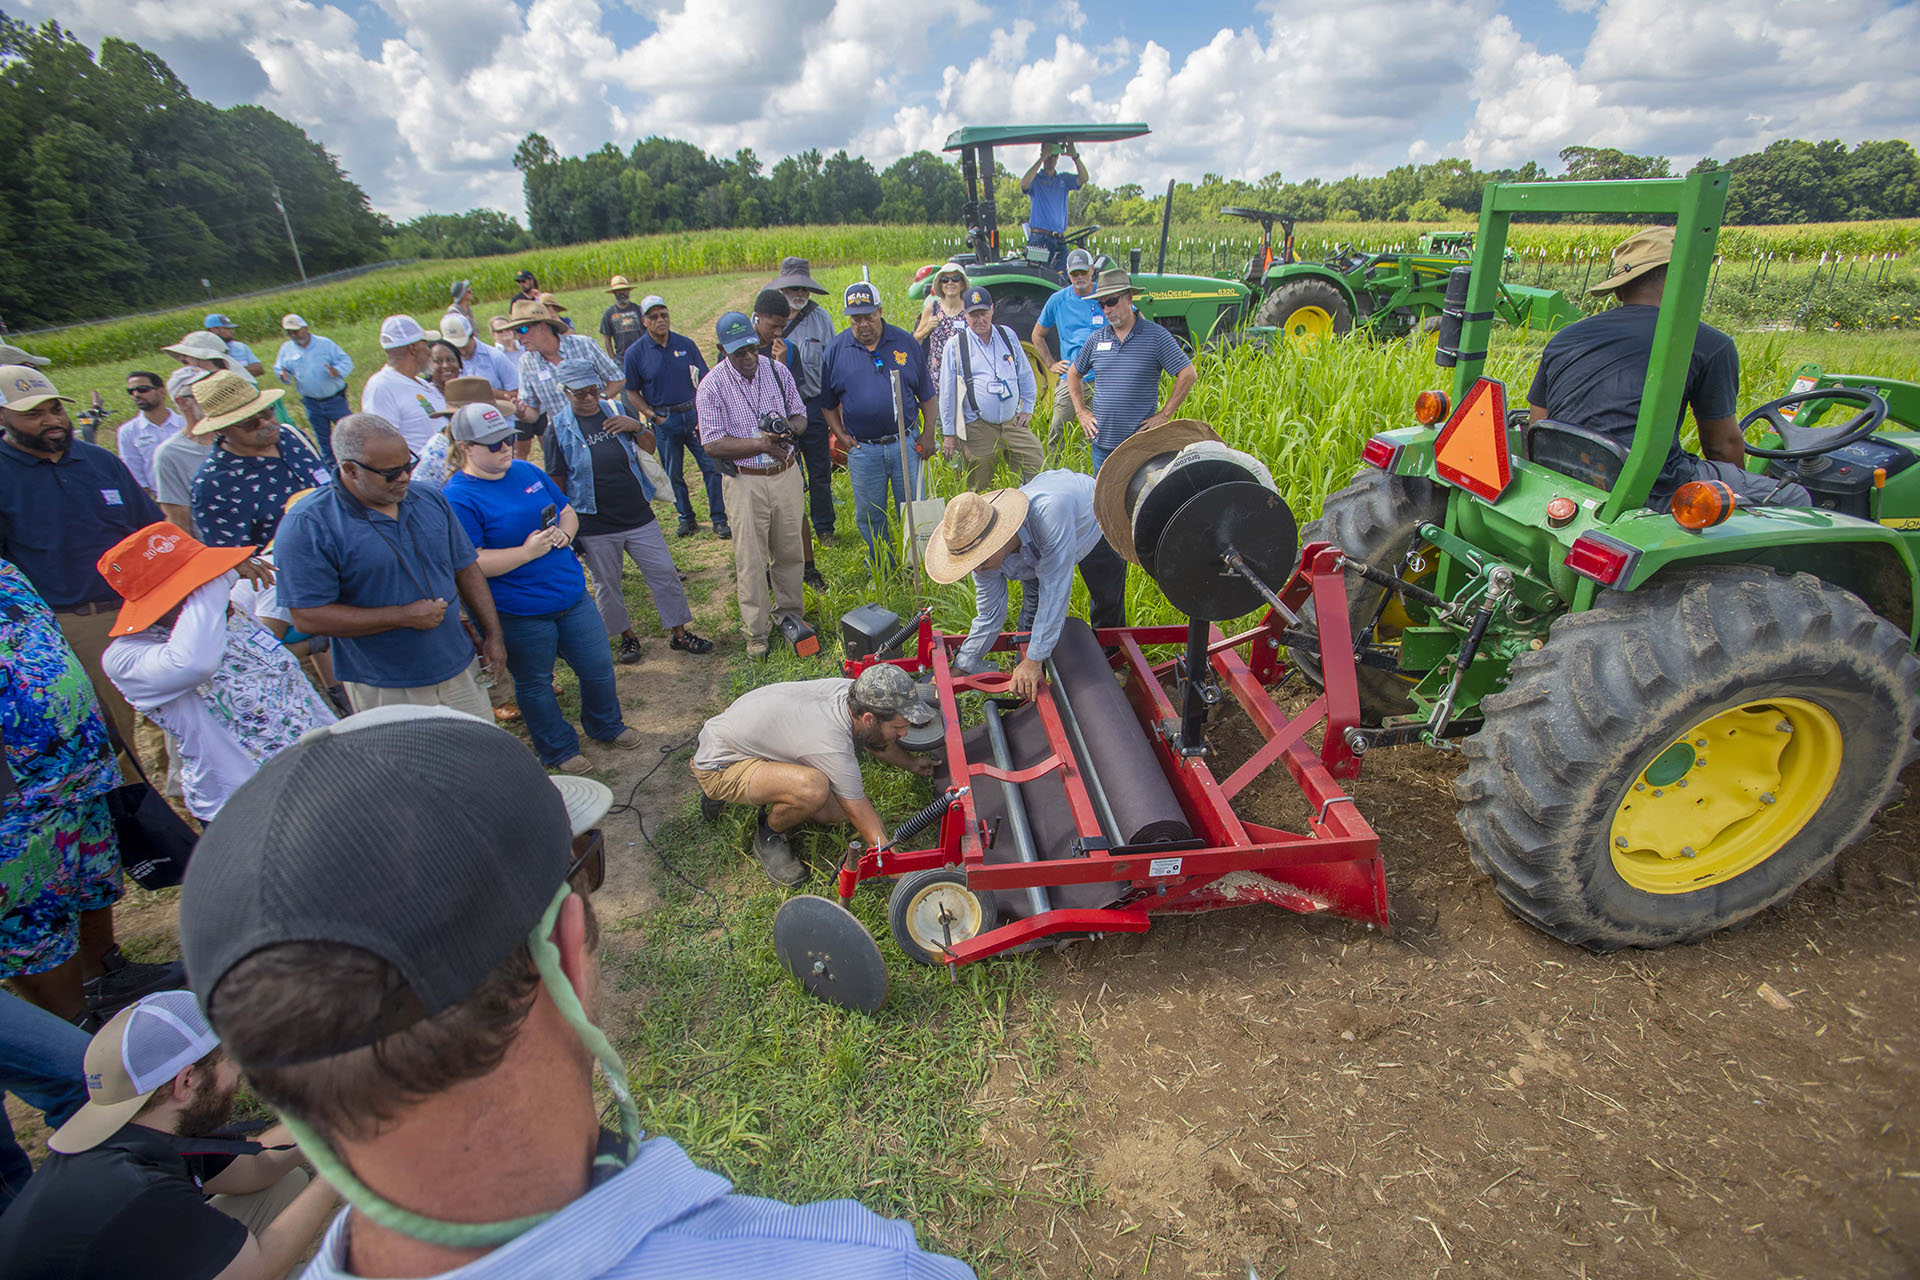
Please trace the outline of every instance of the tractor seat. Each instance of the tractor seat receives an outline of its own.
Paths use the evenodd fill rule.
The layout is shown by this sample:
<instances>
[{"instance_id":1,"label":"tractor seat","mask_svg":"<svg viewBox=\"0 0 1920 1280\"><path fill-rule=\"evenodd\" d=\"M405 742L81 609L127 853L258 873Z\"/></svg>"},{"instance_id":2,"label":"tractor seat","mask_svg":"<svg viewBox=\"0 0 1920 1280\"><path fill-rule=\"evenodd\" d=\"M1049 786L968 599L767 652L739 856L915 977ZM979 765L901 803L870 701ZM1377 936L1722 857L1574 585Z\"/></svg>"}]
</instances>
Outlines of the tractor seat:
<instances>
[{"instance_id":1,"label":"tractor seat","mask_svg":"<svg viewBox=\"0 0 1920 1280\"><path fill-rule=\"evenodd\" d=\"M1529 461L1600 490L1610 491L1623 471L1628 457L1627 449L1611 438L1590 429L1548 419L1528 423L1523 432L1524 453Z\"/></svg>"}]
</instances>

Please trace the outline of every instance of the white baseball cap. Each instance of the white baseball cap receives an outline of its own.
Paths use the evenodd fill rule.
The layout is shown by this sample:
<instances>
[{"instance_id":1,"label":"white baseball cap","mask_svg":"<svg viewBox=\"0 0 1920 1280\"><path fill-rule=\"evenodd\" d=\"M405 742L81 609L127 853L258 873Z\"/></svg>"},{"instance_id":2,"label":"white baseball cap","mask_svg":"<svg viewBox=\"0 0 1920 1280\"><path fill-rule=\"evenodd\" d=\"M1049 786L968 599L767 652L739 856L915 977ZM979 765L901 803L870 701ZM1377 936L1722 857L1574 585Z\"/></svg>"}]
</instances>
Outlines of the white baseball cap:
<instances>
[{"instance_id":1,"label":"white baseball cap","mask_svg":"<svg viewBox=\"0 0 1920 1280\"><path fill-rule=\"evenodd\" d=\"M170 1083L179 1071L198 1062L220 1044L191 991L174 990L150 994L116 1014L93 1038L83 1058L83 1073L90 1100L46 1141L50 1150L70 1154L90 1150L127 1125L156 1091Z\"/></svg>"},{"instance_id":2,"label":"white baseball cap","mask_svg":"<svg viewBox=\"0 0 1920 1280\"><path fill-rule=\"evenodd\" d=\"M191 366L182 366L169 376L166 383L166 388L170 397L176 400L191 393L190 389L193 384L208 375L207 371Z\"/></svg>"},{"instance_id":3,"label":"white baseball cap","mask_svg":"<svg viewBox=\"0 0 1920 1280\"><path fill-rule=\"evenodd\" d=\"M290 332L310 327L305 319L296 313L289 313L283 316L280 323L283 330Z\"/></svg>"},{"instance_id":4,"label":"white baseball cap","mask_svg":"<svg viewBox=\"0 0 1920 1280\"><path fill-rule=\"evenodd\" d=\"M411 316L402 314L385 317L381 325L379 339L382 348L389 350L405 347L428 339L427 333Z\"/></svg>"},{"instance_id":5,"label":"white baseball cap","mask_svg":"<svg viewBox=\"0 0 1920 1280\"><path fill-rule=\"evenodd\" d=\"M466 317L460 313L451 311L442 317L439 334L441 338L456 347L461 347L474 336L473 327Z\"/></svg>"},{"instance_id":6,"label":"white baseball cap","mask_svg":"<svg viewBox=\"0 0 1920 1280\"><path fill-rule=\"evenodd\" d=\"M664 307L668 305L663 297L656 295L647 295L642 301L640 305L643 315L656 307Z\"/></svg>"}]
</instances>

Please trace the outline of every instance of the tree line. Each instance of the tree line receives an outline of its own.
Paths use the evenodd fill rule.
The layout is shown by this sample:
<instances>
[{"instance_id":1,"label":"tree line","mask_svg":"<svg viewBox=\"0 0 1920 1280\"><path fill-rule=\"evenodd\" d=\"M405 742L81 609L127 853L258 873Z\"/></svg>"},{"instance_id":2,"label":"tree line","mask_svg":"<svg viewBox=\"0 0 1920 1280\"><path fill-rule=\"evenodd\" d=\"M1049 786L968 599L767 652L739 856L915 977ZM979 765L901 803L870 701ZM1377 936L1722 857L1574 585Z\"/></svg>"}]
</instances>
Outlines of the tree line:
<instances>
[{"instance_id":1,"label":"tree line","mask_svg":"<svg viewBox=\"0 0 1920 1280\"><path fill-rule=\"evenodd\" d=\"M7 281L0 319L15 329L107 314L284 282L299 276L279 205L283 203L310 275L380 260L389 227L329 153L289 121L257 105L220 109L196 99L160 58L134 44L108 37L97 54L52 21L35 28L0 13L0 279Z\"/></svg>"}]
</instances>

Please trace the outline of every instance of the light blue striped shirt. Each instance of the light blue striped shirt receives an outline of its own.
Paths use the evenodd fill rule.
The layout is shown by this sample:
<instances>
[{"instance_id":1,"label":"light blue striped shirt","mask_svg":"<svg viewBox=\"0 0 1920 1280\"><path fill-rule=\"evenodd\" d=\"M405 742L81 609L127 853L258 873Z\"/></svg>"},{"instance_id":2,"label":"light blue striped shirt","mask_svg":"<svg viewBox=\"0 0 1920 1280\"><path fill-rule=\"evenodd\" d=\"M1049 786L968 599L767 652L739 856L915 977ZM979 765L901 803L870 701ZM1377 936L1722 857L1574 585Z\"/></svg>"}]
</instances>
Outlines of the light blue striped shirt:
<instances>
[{"instance_id":1,"label":"light blue striped shirt","mask_svg":"<svg viewBox=\"0 0 1920 1280\"><path fill-rule=\"evenodd\" d=\"M1103 536L1093 512L1094 477L1077 471L1058 469L1040 473L1020 489L1029 498L1029 509L1019 532L1020 545L1009 552L998 569L975 569L976 617L959 653L959 665L968 670L977 669L985 651L1004 626L1008 605L1007 581L1038 582L1039 596L1027 656L1038 663L1050 656L1068 615L1074 570L1078 562L1098 546Z\"/></svg>"},{"instance_id":2,"label":"light blue striped shirt","mask_svg":"<svg viewBox=\"0 0 1920 1280\"><path fill-rule=\"evenodd\" d=\"M943 435L954 436L963 423L980 419L995 425L1010 422L1018 413L1032 413L1038 393L1031 366L1011 329L995 324L989 344L981 341L965 323L958 326L943 348L938 379L938 402ZM976 412L968 410L963 374L970 365ZM964 342L969 358L963 363L960 354Z\"/></svg>"},{"instance_id":3,"label":"light blue striped shirt","mask_svg":"<svg viewBox=\"0 0 1920 1280\"><path fill-rule=\"evenodd\" d=\"M632 1164L529 1232L454 1271L440 1273L445 1280L590 1280L691 1280L766 1277L776 1280L973 1280L974 1272L953 1258L920 1251L910 1224L881 1217L851 1199L792 1206L764 1198L733 1194L727 1179L698 1167L671 1139L655 1138L643 1142ZM347 1280L348 1210L335 1219L302 1280Z\"/></svg>"},{"instance_id":4,"label":"light blue striped shirt","mask_svg":"<svg viewBox=\"0 0 1920 1280\"><path fill-rule=\"evenodd\" d=\"M284 341L276 354L274 373L283 379L291 374L297 394L310 399L325 400L343 392L354 367L351 357L330 338L310 334L308 345L303 348L291 339ZM337 377L326 372L330 365L337 372Z\"/></svg>"}]
</instances>

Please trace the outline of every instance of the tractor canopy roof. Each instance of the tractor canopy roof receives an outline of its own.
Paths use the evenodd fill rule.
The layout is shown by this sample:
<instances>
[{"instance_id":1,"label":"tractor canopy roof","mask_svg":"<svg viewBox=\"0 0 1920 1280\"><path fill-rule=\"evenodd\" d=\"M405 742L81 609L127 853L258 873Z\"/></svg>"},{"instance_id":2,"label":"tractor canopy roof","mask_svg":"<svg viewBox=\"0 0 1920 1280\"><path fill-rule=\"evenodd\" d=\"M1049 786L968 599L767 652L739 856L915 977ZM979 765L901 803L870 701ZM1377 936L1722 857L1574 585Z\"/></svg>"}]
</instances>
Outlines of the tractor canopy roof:
<instances>
[{"instance_id":1,"label":"tractor canopy roof","mask_svg":"<svg viewBox=\"0 0 1920 1280\"><path fill-rule=\"evenodd\" d=\"M1114 142L1144 135L1151 131L1145 123L1118 123L1114 124L1039 124L1000 126L968 126L949 134L942 150L953 151L980 145L994 146L1049 143Z\"/></svg>"}]
</instances>

